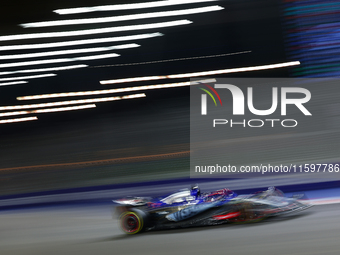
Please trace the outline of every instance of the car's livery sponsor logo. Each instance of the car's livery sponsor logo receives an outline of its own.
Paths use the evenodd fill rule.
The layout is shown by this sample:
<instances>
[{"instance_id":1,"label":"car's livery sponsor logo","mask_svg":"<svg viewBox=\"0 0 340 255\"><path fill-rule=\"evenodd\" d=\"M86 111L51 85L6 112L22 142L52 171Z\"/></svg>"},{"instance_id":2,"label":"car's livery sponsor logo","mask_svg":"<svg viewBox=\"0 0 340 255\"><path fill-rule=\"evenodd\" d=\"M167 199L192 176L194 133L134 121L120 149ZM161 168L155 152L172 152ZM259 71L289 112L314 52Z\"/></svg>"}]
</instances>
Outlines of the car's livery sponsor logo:
<instances>
[{"instance_id":1,"label":"car's livery sponsor logo","mask_svg":"<svg viewBox=\"0 0 340 255\"><path fill-rule=\"evenodd\" d=\"M200 204L196 205L190 206L186 208L171 214L167 215L166 218L171 221L181 221L187 219L200 213L213 207L218 205L220 202L218 201L214 201L216 202Z\"/></svg>"}]
</instances>

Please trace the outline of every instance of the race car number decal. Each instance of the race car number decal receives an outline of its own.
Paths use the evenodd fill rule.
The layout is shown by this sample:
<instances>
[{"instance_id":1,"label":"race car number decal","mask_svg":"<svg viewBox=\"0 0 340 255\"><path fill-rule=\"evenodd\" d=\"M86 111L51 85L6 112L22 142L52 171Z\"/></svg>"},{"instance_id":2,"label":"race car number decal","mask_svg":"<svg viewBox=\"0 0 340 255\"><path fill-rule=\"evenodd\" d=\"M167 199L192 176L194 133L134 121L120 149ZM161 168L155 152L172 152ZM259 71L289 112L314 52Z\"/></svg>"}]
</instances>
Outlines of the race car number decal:
<instances>
[{"instance_id":1,"label":"race car number decal","mask_svg":"<svg viewBox=\"0 0 340 255\"><path fill-rule=\"evenodd\" d=\"M186 208L171 214L167 215L166 218L171 221L181 221L189 218L198 214L219 204L219 201L217 201L212 203L206 204L201 204L190 206Z\"/></svg>"}]
</instances>

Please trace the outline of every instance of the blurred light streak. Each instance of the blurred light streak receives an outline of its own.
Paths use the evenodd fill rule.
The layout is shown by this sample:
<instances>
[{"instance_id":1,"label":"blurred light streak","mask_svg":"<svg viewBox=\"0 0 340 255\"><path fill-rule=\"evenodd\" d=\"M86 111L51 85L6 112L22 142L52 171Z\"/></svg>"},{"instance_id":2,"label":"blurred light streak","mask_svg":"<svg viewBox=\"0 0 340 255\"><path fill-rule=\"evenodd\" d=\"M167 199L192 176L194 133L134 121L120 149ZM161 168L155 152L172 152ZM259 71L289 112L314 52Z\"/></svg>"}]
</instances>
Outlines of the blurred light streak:
<instances>
[{"instance_id":1,"label":"blurred light streak","mask_svg":"<svg viewBox=\"0 0 340 255\"><path fill-rule=\"evenodd\" d=\"M176 152L161 154L150 155L138 156L118 158L116 157L108 159L89 161L66 163L51 164L41 165L26 166L6 168L0 168L0 171L13 171L22 170L45 169L66 168L76 166L85 166L89 164L94 165L103 165L119 163L119 164L123 163L134 162L140 162L154 160L161 160L165 158L175 158L188 157L191 151L180 151Z\"/></svg>"},{"instance_id":2,"label":"blurred light streak","mask_svg":"<svg viewBox=\"0 0 340 255\"><path fill-rule=\"evenodd\" d=\"M0 72L0 75L16 74L21 73L25 73L42 72L57 71L68 70L80 68L84 68L89 66L87 65L83 65L83 64L81 65L74 65L70 66L56 67L48 68L34 69L22 70L12 71Z\"/></svg>"},{"instance_id":3,"label":"blurred light streak","mask_svg":"<svg viewBox=\"0 0 340 255\"><path fill-rule=\"evenodd\" d=\"M147 81L163 79L165 79L168 77L166 76L148 76L146 77L142 77L128 78L120 79L110 80L106 80L100 81L100 84L104 85L106 84L110 84L123 83L130 82Z\"/></svg>"},{"instance_id":4,"label":"blurred light streak","mask_svg":"<svg viewBox=\"0 0 340 255\"><path fill-rule=\"evenodd\" d=\"M46 113L57 112L68 111L85 109L94 108L97 106L94 104L90 104L86 105L77 106L67 107L55 108L47 109L43 109L27 111L23 111L11 112L0 113L0 117L10 116L21 115L36 113Z\"/></svg>"},{"instance_id":5,"label":"blurred light streak","mask_svg":"<svg viewBox=\"0 0 340 255\"><path fill-rule=\"evenodd\" d=\"M139 77L119 79L109 80L105 80L99 82L103 85L110 84L122 83L131 82L144 81L164 79L182 78L186 78L202 76L215 75L231 73L243 72L250 71L264 70L293 66L298 65L301 63L298 61L292 61L294 62L289 62L274 64L258 66L248 67L236 68L217 70L211 71L207 71L191 73L179 74L173 75L155 76Z\"/></svg>"},{"instance_id":6,"label":"blurred light streak","mask_svg":"<svg viewBox=\"0 0 340 255\"><path fill-rule=\"evenodd\" d=\"M216 57L220 57L234 55L248 53L252 52L250 51L243 51L241 52L230 53L222 54L212 55L193 57L181 58L173 59L169 59L153 61L140 62L123 64L106 65L96 66L91 66L91 68L109 67L112 66L125 66L136 65L149 64L160 63L178 61L191 60L198 59L211 58Z\"/></svg>"},{"instance_id":7,"label":"blurred light streak","mask_svg":"<svg viewBox=\"0 0 340 255\"><path fill-rule=\"evenodd\" d=\"M113 5L109 5L90 7L79 7L77 8L59 9L53 11L61 15L68 14L86 13L90 12L103 11L127 10L136 9L149 8L160 7L187 4L201 3L219 1L217 0L167 0L165 1L157 1L140 3L126 4Z\"/></svg>"},{"instance_id":8,"label":"blurred light streak","mask_svg":"<svg viewBox=\"0 0 340 255\"><path fill-rule=\"evenodd\" d=\"M103 90L91 91L73 92L61 93L47 94L39 95L27 96L17 97L17 100L32 100L37 99L56 98L63 97L82 96L95 95L110 94L123 92L127 92L145 90L157 89L168 88L180 87L194 85L201 83L209 83L216 82L216 80L214 79L208 79L206 80L202 80L198 81L188 82L175 83L167 84L151 85L141 86L122 88Z\"/></svg>"},{"instance_id":9,"label":"blurred light streak","mask_svg":"<svg viewBox=\"0 0 340 255\"><path fill-rule=\"evenodd\" d=\"M3 64L0 64L0 68L13 67L23 66L38 65L46 64L59 63L69 62L78 61L92 60L99 59L117 57L118 57L121 55L114 53L110 54L106 54L90 56L83 57L69 58L55 59L43 60L33 61L19 62Z\"/></svg>"},{"instance_id":10,"label":"blurred light streak","mask_svg":"<svg viewBox=\"0 0 340 255\"><path fill-rule=\"evenodd\" d=\"M134 20L150 18L169 17L183 15L188 15L193 14L204 13L214 11L218 11L224 9L223 7L216 5L212 6L197 8L169 11L155 12L149 13L145 13L129 15L116 16L112 17L98 18L78 19L53 21L38 22L21 24L20 26L25 27L23 28L44 27L59 26L68 25L91 24L102 23L122 21Z\"/></svg>"},{"instance_id":11,"label":"blurred light streak","mask_svg":"<svg viewBox=\"0 0 340 255\"><path fill-rule=\"evenodd\" d=\"M161 36L164 34L156 32L158 33L141 34L139 35L124 36L114 37L104 38L92 39L80 40L61 42L50 43L34 44L18 45L0 46L0 51L13 50L34 49L49 48L60 47L71 46L80 45L91 44L102 43L113 42L124 41L133 40L146 39Z\"/></svg>"},{"instance_id":12,"label":"blurred light streak","mask_svg":"<svg viewBox=\"0 0 340 255\"><path fill-rule=\"evenodd\" d=\"M21 40L26 39L49 38L63 37L74 36L91 35L105 33L129 31L148 29L160 28L191 24L193 21L185 20L177 20L173 21L156 23L153 23L138 25L121 26L117 27L111 27L94 29L80 30L74 31L54 32L38 33L26 34L14 35L0 36L0 41Z\"/></svg>"},{"instance_id":13,"label":"blurred light streak","mask_svg":"<svg viewBox=\"0 0 340 255\"><path fill-rule=\"evenodd\" d=\"M39 57L52 56L58 55L75 54L85 53L96 52L106 51L120 49L124 49L131 48L140 47L140 45L133 43L131 44L126 44L114 46L104 47L89 48L79 49L70 50L54 51L47 52L33 53L26 54L8 55L0 55L0 60L12 59L31 58Z\"/></svg>"},{"instance_id":14,"label":"blurred light streak","mask_svg":"<svg viewBox=\"0 0 340 255\"><path fill-rule=\"evenodd\" d=\"M340 20L339 15L340 11L340 2L332 0L323 1L321 0L312 0L300 1L293 0L284 2L283 11L285 20L286 40L286 48L290 59L299 58L303 64L298 68L294 68L292 73L294 76L313 77L324 77L339 76L340 68L338 65L340 57Z\"/></svg>"},{"instance_id":15,"label":"blurred light streak","mask_svg":"<svg viewBox=\"0 0 340 255\"><path fill-rule=\"evenodd\" d=\"M92 56L80 57L71 59L76 61L80 60L92 60L101 59L115 57L121 56L118 54L112 53L114 54L105 54Z\"/></svg>"},{"instance_id":16,"label":"blurred light streak","mask_svg":"<svg viewBox=\"0 0 340 255\"><path fill-rule=\"evenodd\" d=\"M25 84L29 82L26 81L18 81L14 82L10 82L4 83L0 83L0 86L17 85L20 84Z\"/></svg>"},{"instance_id":17,"label":"blurred light streak","mask_svg":"<svg viewBox=\"0 0 340 255\"><path fill-rule=\"evenodd\" d=\"M19 122L30 121L39 119L36 117L28 117L26 118L18 118L14 119L0 120L0 124L12 123Z\"/></svg>"},{"instance_id":18,"label":"blurred light streak","mask_svg":"<svg viewBox=\"0 0 340 255\"><path fill-rule=\"evenodd\" d=\"M26 76L18 77L4 78L0 78L0 81L9 81L14 80L29 79L43 78L48 77L56 76L56 74L44 74L42 75Z\"/></svg>"},{"instance_id":19,"label":"blurred light streak","mask_svg":"<svg viewBox=\"0 0 340 255\"><path fill-rule=\"evenodd\" d=\"M79 100L63 101L57 102L45 103L26 105L5 106L0 106L0 111L7 110L30 109L35 108L42 108L49 107L66 105L79 104L95 103L104 102L114 101L126 99L130 99L146 97L147 96L144 93L138 94L123 96L111 97L103 98L85 99Z\"/></svg>"}]
</instances>

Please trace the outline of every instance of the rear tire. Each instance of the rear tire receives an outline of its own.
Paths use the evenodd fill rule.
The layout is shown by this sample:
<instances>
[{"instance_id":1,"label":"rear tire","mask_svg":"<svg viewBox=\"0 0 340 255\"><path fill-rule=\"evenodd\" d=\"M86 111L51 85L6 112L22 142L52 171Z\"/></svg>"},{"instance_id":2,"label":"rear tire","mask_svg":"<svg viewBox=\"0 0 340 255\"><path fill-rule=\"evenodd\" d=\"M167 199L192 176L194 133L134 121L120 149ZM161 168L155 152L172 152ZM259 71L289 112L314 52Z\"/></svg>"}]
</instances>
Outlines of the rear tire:
<instances>
[{"instance_id":1,"label":"rear tire","mask_svg":"<svg viewBox=\"0 0 340 255\"><path fill-rule=\"evenodd\" d=\"M143 211L136 209L130 209L128 210L123 212L119 217L120 227L124 233L132 235L135 234L139 233L144 230L146 221L146 215Z\"/></svg>"}]
</instances>

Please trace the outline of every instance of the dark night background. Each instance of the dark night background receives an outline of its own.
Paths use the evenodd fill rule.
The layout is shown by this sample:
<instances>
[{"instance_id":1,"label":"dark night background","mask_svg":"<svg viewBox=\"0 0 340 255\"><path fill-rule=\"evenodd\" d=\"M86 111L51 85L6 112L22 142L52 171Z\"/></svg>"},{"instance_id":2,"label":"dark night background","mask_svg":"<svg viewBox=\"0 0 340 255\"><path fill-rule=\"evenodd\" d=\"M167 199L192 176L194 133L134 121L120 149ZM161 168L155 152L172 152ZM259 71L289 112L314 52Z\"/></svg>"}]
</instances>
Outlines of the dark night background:
<instances>
[{"instance_id":1,"label":"dark night background","mask_svg":"<svg viewBox=\"0 0 340 255\"><path fill-rule=\"evenodd\" d=\"M11 171L2 171L2 193L16 193L25 191L25 187L30 190L53 189L59 187L69 187L82 178L89 180L101 179L106 183L116 182L115 175L134 175L139 173L138 167L133 166L133 170L125 170L121 167L107 165L64 172L55 168L49 171L39 169L21 170L17 167L49 165L145 155L149 155L189 150L189 87L145 91L147 98L100 103L93 109L57 113L39 114L39 120L24 123L2 124L0 128L0 169L15 168ZM193 24L175 27L97 35L101 37L116 36L154 32L162 32L164 36L134 41L142 47L116 51L122 55L118 58L84 61L79 64L89 64L87 68L55 72L56 77L29 80L28 84L0 87L1 106L29 103L41 103L45 100L37 100L22 102L16 100L17 96L51 93L109 89L113 88L188 81L188 79L179 79L107 85L100 85L99 80L144 76L174 74L280 63L287 61L284 45L284 36L280 13L280 1L262 0L260 1L221 1L171 7L172 10L214 5L224 6L224 10L209 13L125 22L124 25L157 22L168 20L189 19ZM95 12L87 14L69 15L61 15L51 12L56 9L84 6L94 6L119 3L119 1L35 1L31 2L14 0L3 3L0 12L0 27L1 35L6 35L53 31L61 28L22 28L18 24L30 22L103 16L110 16L111 12ZM289 77L289 67L270 70L220 75L220 77ZM245 54L151 64L123 66L102 66L214 55L237 52L252 51ZM164 172L187 172L189 157L184 157L179 166L166 167L161 163ZM63 40L58 38L0 42L0 46ZM98 28L112 25L109 23L82 26L82 28ZM141 169L150 169L154 167L159 172L159 165L151 163ZM134 11L116 11L116 15L130 14ZM129 42L106 43L106 45L124 44ZM61 29L76 30L72 25ZM82 36L81 39L96 38L92 36ZM149 12L150 10L135 10L135 12ZM114 22L112 26L119 25L123 22ZM158 12L168 8L157 8ZM64 40L77 40L71 37ZM82 183L77 186L90 185Z\"/></svg>"}]
</instances>

